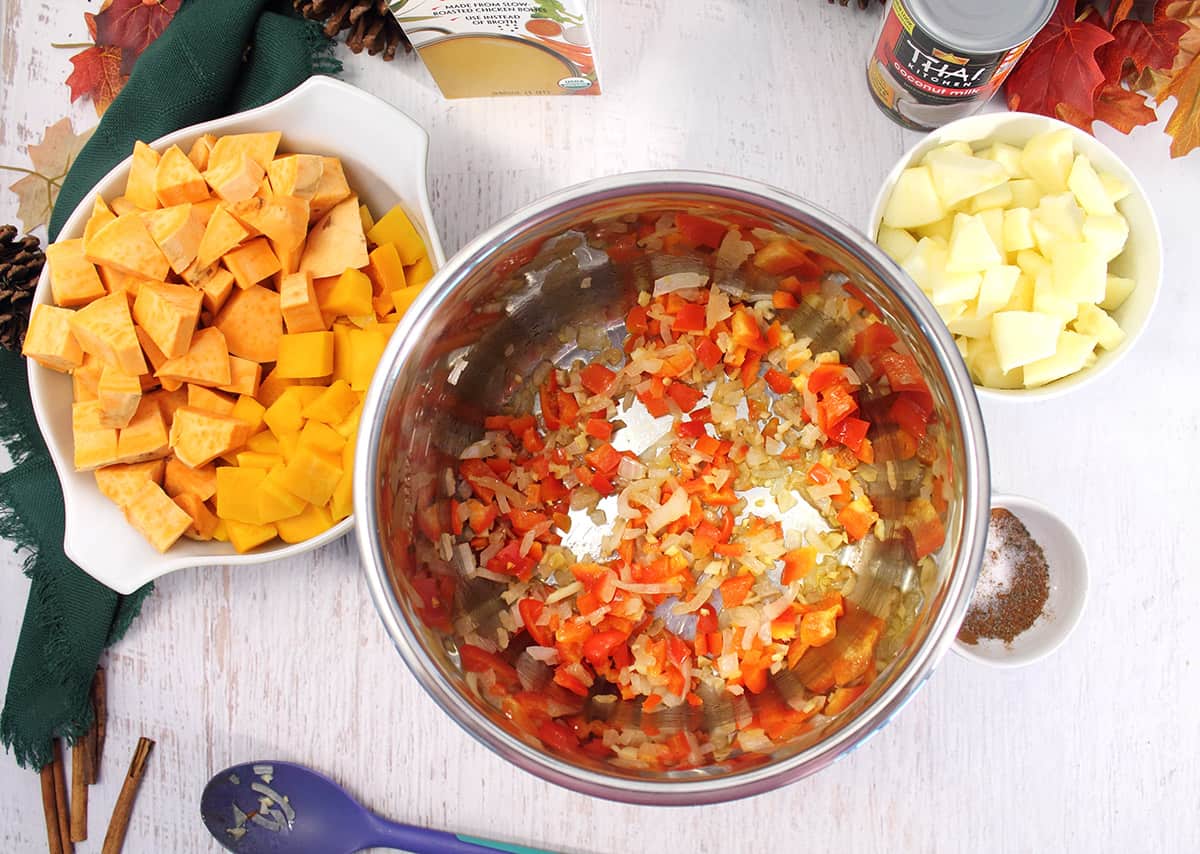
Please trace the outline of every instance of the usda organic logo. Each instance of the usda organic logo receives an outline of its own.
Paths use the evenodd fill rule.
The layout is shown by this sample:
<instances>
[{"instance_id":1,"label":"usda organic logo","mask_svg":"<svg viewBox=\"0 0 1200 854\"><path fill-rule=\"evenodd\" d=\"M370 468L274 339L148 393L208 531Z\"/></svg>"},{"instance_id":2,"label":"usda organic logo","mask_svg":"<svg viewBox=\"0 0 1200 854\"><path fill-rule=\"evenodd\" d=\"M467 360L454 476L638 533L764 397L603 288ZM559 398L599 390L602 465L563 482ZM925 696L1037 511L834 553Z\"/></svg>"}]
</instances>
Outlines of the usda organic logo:
<instances>
[{"instance_id":1,"label":"usda organic logo","mask_svg":"<svg viewBox=\"0 0 1200 854\"><path fill-rule=\"evenodd\" d=\"M592 86L592 81L588 78L580 76L570 76L560 80L558 84L561 88L569 90L580 90L588 88Z\"/></svg>"}]
</instances>

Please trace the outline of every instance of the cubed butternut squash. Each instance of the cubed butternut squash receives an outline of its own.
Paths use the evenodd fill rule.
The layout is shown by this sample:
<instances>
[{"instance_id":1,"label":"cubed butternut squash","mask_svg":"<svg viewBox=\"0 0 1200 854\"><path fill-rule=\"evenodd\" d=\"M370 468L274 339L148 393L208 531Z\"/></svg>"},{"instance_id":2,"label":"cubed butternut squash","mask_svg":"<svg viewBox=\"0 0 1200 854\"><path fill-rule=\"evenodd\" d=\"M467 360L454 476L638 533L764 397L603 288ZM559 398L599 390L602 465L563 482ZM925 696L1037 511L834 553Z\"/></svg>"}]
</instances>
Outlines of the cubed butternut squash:
<instances>
[{"instance_id":1,"label":"cubed butternut squash","mask_svg":"<svg viewBox=\"0 0 1200 854\"><path fill-rule=\"evenodd\" d=\"M253 524L262 524L258 510L258 491L267 474L266 470L253 467L229 466L218 466L216 470L217 485L216 500L216 511L218 516L228 521L235 521Z\"/></svg>"},{"instance_id":2,"label":"cubed butternut squash","mask_svg":"<svg viewBox=\"0 0 1200 854\"><path fill-rule=\"evenodd\" d=\"M327 315L355 317L369 315L374 316L372 301L372 285L370 279L363 273L354 269L346 269L336 280L332 287L325 294L317 293L322 313Z\"/></svg>"},{"instance_id":3,"label":"cubed butternut squash","mask_svg":"<svg viewBox=\"0 0 1200 854\"><path fill-rule=\"evenodd\" d=\"M415 227L401 206L396 205L377 221L366 237L376 246L387 244L393 244L404 266L413 265L426 254L425 246Z\"/></svg>"},{"instance_id":4,"label":"cubed butternut squash","mask_svg":"<svg viewBox=\"0 0 1200 854\"><path fill-rule=\"evenodd\" d=\"M245 553L275 538L277 533L275 525L257 525L229 520L223 520L227 533L228 539L238 553Z\"/></svg>"},{"instance_id":5,"label":"cubed butternut squash","mask_svg":"<svg viewBox=\"0 0 1200 854\"><path fill-rule=\"evenodd\" d=\"M354 391L364 392L369 388L376 367L388 343L388 336L376 328L367 329L350 329L350 371L349 384Z\"/></svg>"},{"instance_id":6,"label":"cubed butternut squash","mask_svg":"<svg viewBox=\"0 0 1200 854\"><path fill-rule=\"evenodd\" d=\"M278 535L284 542L291 543L303 542L321 534L333 526L334 522L328 510L324 507L310 504L299 514L288 519L281 520L275 524Z\"/></svg>"},{"instance_id":7,"label":"cubed butternut squash","mask_svg":"<svg viewBox=\"0 0 1200 854\"><path fill-rule=\"evenodd\" d=\"M282 377L295 379L324 377L332 374L334 341L332 332L322 331L283 335L280 339L276 367Z\"/></svg>"},{"instance_id":8,"label":"cubed butternut squash","mask_svg":"<svg viewBox=\"0 0 1200 854\"><path fill-rule=\"evenodd\" d=\"M260 430L264 422L266 408L253 397L243 394L237 400L231 414L248 425L252 434Z\"/></svg>"},{"instance_id":9,"label":"cubed butternut squash","mask_svg":"<svg viewBox=\"0 0 1200 854\"><path fill-rule=\"evenodd\" d=\"M315 505L325 505L329 501L342 474L341 461L309 446L301 446L289 461L280 476L281 484L295 495Z\"/></svg>"},{"instance_id":10,"label":"cubed butternut squash","mask_svg":"<svg viewBox=\"0 0 1200 854\"><path fill-rule=\"evenodd\" d=\"M410 286L420 288L424 286L434 276L434 271L432 263L428 257L422 257L412 264L405 267L406 278Z\"/></svg>"},{"instance_id":11,"label":"cubed butternut squash","mask_svg":"<svg viewBox=\"0 0 1200 854\"><path fill-rule=\"evenodd\" d=\"M304 407L302 415L306 419L330 425L336 424L348 416L360 402L360 396L351 389L348 383L343 380L335 380L321 392L320 396Z\"/></svg>"}]
</instances>

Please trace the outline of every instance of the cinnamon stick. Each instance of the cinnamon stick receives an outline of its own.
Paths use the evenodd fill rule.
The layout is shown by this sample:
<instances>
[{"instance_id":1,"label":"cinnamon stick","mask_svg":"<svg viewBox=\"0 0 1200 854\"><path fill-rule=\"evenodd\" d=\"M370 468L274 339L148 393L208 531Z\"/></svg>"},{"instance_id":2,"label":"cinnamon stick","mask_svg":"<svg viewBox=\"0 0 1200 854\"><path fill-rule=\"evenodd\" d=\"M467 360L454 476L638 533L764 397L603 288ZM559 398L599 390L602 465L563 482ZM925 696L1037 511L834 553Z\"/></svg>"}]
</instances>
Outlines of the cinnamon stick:
<instances>
[{"instance_id":1,"label":"cinnamon stick","mask_svg":"<svg viewBox=\"0 0 1200 854\"><path fill-rule=\"evenodd\" d=\"M52 761L41 768L40 773L42 800L47 836L49 854L63 854L62 842L58 820L57 802L55 796L54 773L54 766Z\"/></svg>"},{"instance_id":2,"label":"cinnamon stick","mask_svg":"<svg viewBox=\"0 0 1200 854\"><path fill-rule=\"evenodd\" d=\"M89 755L89 742L87 733L72 746L72 780L70 810L70 838L72 843L87 840L88 812L88 780L91 770L91 761Z\"/></svg>"},{"instance_id":3,"label":"cinnamon stick","mask_svg":"<svg viewBox=\"0 0 1200 854\"><path fill-rule=\"evenodd\" d=\"M145 737L140 737L112 814L102 847L102 854L119 854L122 848L138 790L145 772L147 759L156 742Z\"/></svg>"},{"instance_id":4,"label":"cinnamon stick","mask_svg":"<svg viewBox=\"0 0 1200 854\"><path fill-rule=\"evenodd\" d=\"M91 767L88 781L90 785L98 782L100 773L101 756L105 740L107 711L106 676L103 668L97 667L91 690L91 694L94 713L94 724L89 736L91 740L89 758Z\"/></svg>"},{"instance_id":5,"label":"cinnamon stick","mask_svg":"<svg viewBox=\"0 0 1200 854\"><path fill-rule=\"evenodd\" d=\"M67 804L67 791L61 743L58 739L53 739L53 760L51 764L53 780L56 812L62 851L66 854L72 854L73 846L71 842L69 816Z\"/></svg>"}]
</instances>

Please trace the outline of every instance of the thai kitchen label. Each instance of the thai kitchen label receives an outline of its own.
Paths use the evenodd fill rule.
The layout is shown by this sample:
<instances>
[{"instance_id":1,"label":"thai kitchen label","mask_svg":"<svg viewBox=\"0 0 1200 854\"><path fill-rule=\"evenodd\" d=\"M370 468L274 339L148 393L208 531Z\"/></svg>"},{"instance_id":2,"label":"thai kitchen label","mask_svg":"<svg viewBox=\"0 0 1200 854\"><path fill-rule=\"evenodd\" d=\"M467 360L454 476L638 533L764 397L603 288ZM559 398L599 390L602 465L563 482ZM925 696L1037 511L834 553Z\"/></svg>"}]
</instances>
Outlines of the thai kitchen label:
<instances>
[{"instance_id":1,"label":"thai kitchen label","mask_svg":"<svg viewBox=\"0 0 1200 854\"><path fill-rule=\"evenodd\" d=\"M390 5L401 25L446 98L530 95L599 95L600 89L585 0L401 0Z\"/></svg>"}]
</instances>

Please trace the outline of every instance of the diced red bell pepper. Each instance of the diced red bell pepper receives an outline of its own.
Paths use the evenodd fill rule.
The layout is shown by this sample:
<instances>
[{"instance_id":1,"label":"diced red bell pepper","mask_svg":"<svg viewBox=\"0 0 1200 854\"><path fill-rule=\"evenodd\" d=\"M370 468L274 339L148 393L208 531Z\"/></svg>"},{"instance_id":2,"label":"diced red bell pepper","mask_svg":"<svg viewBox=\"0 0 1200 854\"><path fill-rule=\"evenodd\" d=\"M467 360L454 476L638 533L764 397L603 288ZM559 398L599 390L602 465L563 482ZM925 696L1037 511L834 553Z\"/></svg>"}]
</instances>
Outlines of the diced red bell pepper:
<instances>
[{"instance_id":1,"label":"diced red bell pepper","mask_svg":"<svg viewBox=\"0 0 1200 854\"><path fill-rule=\"evenodd\" d=\"M561 425L559 417L558 397L559 389L556 370L551 370L549 374L539 389L539 399L543 423L548 431L557 430Z\"/></svg>"},{"instance_id":2,"label":"diced red bell pepper","mask_svg":"<svg viewBox=\"0 0 1200 854\"><path fill-rule=\"evenodd\" d=\"M532 415L523 415L525 416L515 417L510 419L507 428L514 436L519 438L525 431L536 426L536 418Z\"/></svg>"},{"instance_id":3,"label":"diced red bell pepper","mask_svg":"<svg viewBox=\"0 0 1200 854\"><path fill-rule=\"evenodd\" d=\"M603 496L608 496L616 492L615 486L611 478L605 474L595 473L587 482Z\"/></svg>"},{"instance_id":4,"label":"diced red bell pepper","mask_svg":"<svg viewBox=\"0 0 1200 854\"><path fill-rule=\"evenodd\" d=\"M583 655L593 666L598 668L604 665L613 651L627 640L627 634L617 631L602 631L592 635L583 645Z\"/></svg>"},{"instance_id":5,"label":"diced red bell pepper","mask_svg":"<svg viewBox=\"0 0 1200 854\"><path fill-rule=\"evenodd\" d=\"M616 375L613 371L601 365L593 363L585 367L580 373L580 381L583 387L595 395L602 395L608 393L615 381Z\"/></svg>"},{"instance_id":6,"label":"diced red bell pepper","mask_svg":"<svg viewBox=\"0 0 1200 854\"><path fill-rule=\"evenodd\" d=\"M435 575L425 572L420 572L411 576L411 583L423 605L418 609L419 617L430 627L446 631L451 629L450 613L455 591L455 582L453 577L445 575Z\"/></svg>"},{"instance_id":7,"label":"diced red bell pepper","mask_svg":"<svg viewBox=\"0 0 1200 854\"><path fill-rule=\"evenodd\" d=\"M436 542L443 532L448 532L450 528L448 502L442 501L436 501L416 511L415 515L418 528L430 541Z\"/></svg>"},{"instance_id":8,"label":"diced red bell pepper","mask_svg":"<svg viewBox=\"0 0 1200 854\"><path fill-rule=\"evenodd\" d=\"M561 424L567 426L574 426L578 419L580 409L579 404L574 395L570 393L559 391L557 396L558 404L558 413Z\"/></svg>"},{"instance_id":9,"label":"diced red bell pepper","mask_svg":"<svg viewBox=\"0 0 1200 854\"><path fill-rule=\"evenodd\" d=\"M842 608L839 604L837 607L810 611L801 617L799 639L803 644L813 647L823 646L833 640L836 635L836 618L841 612Z\"/></svg>"},{"instance_id":10,"label":"diced red bell pepper","mask_svg":"<svg viewBox=\"0 0 1200 854\"><path fill-rule=\"evenodd\" d=\"M750 650L743 654L740 664L743 685L753 694L760 694L764 692L767 686L767 679L771 662L769 657L756 650Z\"/></svg>"},{"instance_id":11,"label":"diced red bell pepper","mask_svg":"<svg viewBox=\"0 0 1200 854\"><path fill-rule=\"evenodd\" d=\"M697 612L697 619L696 632L706 634L718 631L719 625L715 610L712 605L706 603L700 607Z\"/></svg>"},{"instance_id":12,"label":"diced red bell pepper","mask_svg":"<svg viewBox=\"0 0 1200 854\"><path fill-rule=\"evenodd\" d=\"M696 246L706 246L713 249L719 248L728 230L728 226L719 222L685 213L678 213L675 218L676 225L681 235L690 243Z\"/></svg>"},{"instance_id":13,"label":"diced red bell pepper","mask_svg":"<svg viewBox=\"0 0 1200 854\"><path fill-rule=\"evenodd\" d=\"M488 561L487 569L498 573L516 576L521 580L528 580L536 563L535 559L530 554L520 555L520 543L514 540L507 544Z\"/></svg>"},{"instance_id":14,"label":"diced red bell pepper","mask_svg":"<svg viewBox=\"0 0 1200 854\"><path fill-rule=\"evenodd\" d=\"M542 513L516 508L512 508L508 514L508 518L512 524L514 530L519 533L524 534L536 526L548 520L548 517Z\"/></svg>"},{"instance_id":15,"label":"diced red bell pepper","mask_svg":"<svg viewBox=\"0 0 1200 854\"><path fill-rule=\"evenodd\" d=\"M818 404L819 411L823 428L827 433L843 419L859 409L858 404L846 385L835 385L824 392Z\"/></svg>"},{"instance_id":16,"label":"diced red bell pepper","mask_svg":"<svg viewBox=\"0 0 1200 854\"><path fill-rule=\"evenodd\" d=\"M941 548L945 541L945 527L938 512L928 500L918 499L910 503L907 526L913 538L915 557L919 560Z\"/></svg>"},{"instance_id":17,"label":"diced red bell pepper","mask_svg":"<svg viewBox=\"0 0 1200 854\"><path fill-rule=\"evenodd\" d=\"M536 645L549 647L554 645L555 639L548 625L539 625L538 621L544 610L544 602L528 597L520 600L518 606L522 619L528 632Z\"/></svg>"},{"instance_id":18,"label":"diced red bell pepper","mask_svg":"<svg viewBox=\"0 0 1200 854\"><path fill-rule=\"evenodd\" d=\"M801 547L785 553L782 558L784 567L781 578L783 584L787 585L802 579L816 567L816 550L811 547Z\"/></svg>"},{"instance_id":19,"label":"diced red bell pepper","mask_svg":"<svg viewBox=\"0 0 1200 854\"><path fill-rule=\"evenodd\" d=\"M637 244L637 234L630 233L621 236L610 244L607 251L611 261L617 264L625 264L631 262L641 256L643 252Z\"/></svg>"},{"instance_id":20,"label":"diced red bell pepper","mask_svg":"<svg viewBox=\"0 0 1200 854\"><path fill-rule=\"evenodd\" d=\"M532 454L542 451L545 447L545 443L535 427L530 427L521 434L521 439L522 447L528 452Z\"/></svg>"},{"instance_id":21,"label":"diced red bell pepper","mask_svg":"<svg viewBox=\"0 0 1200 854\"><path fill-rule=\"evenodd\" d=\"M749 389L758 377L758 373L761 365L762 358L762 354L757 352L749 352L747 355L740 369L742 385L744 389ZM755 418L755 414L751 413L751 419Z\"/></svg>"},{"instance_id":22,"label":"diced red bell pepper","mask_svg":"<svg viewBox=\"0 0 1200 854\"><path fill-rule=\"evenodd\" d=\"M705 331L706 311L704 306L696 303L687 302L677 312L671 328L675 332L685 332L692 333Z\"/></svg>"},{"instance_id":23,"label":"diced red bell pepper","mask_svg":"<svg viewBox=\"0 0 1200 854\"><path fill-rule=\"evenodd\" d=\"M613 431L613 425L605 419L601 418L590 418L585 425L585 432L590 436L601 439L606 441L611 438Z\"/></svg>"},{"instance_id":24,"label":"diced red bell pepper","mask_svg":"<svg viewBox=\"0 0 1200 854\"><path fill-rule=\"evenodd\" d=\"M773 368L765 371L764 378L769 388L777 394L785 394L791 391L793 387L791 380L787 375Z\"/></svg>"},{"instance_id":25,"label":"diced red bell pepper","mask_svg":"<svg viewBox=\"0 0 1200 854\"><path fill-rule=\"evenodd\" d=\"M779 288L801 299L820 290L820 280L815 278L810 278L802 280L794 276L787 276L779 282Z\"/></svg>"},{"instance_id":26,"label":"diced red bell pepper","mask_svg":"<svg viewBox=\"0 0 1200 854\"><path fill-rule=\"evenodd\" d=\"M851 416L847 416L837 423L829 432L829 437L832 441L841 443L851 450L857 453L866 437L870 426L869 422Z\"/></svg>"},{"instance_id":27,"label":"diced red bell pepper","mask_svg":"<svg viewBox=\"0 0 1200 854\"><path fill-rule=\"evenodd\" d=\"M828 716L837 715L847 708L864 693L869 686L865 684L857 687L839 687L830 694L823 710L824 714Z\"/></svg>"},{"instance_id":28,"label":"diced red bell pepper","mask_svg":"<svg viewBox=\"0 0 1200 854\"><path fill-rule=\"evenodd\" d=\"M708 369L712 369L722 361L723 355L719 347L711 340L707 338L702 338L696 346L696 352L698 360Z\"/></svg>"},{"instance_id":29,"label":"diced red bell pepper","mask_svg":"<svg viewBox=\"0 0 1200 854\"><path fill-rule=\"evenodd\" d=\"M463 669L472 672L480 673L490 671L495 674L498 684L508 691L519 691L521 687L519 678L515 668L498 655L475 645L467 644L461 644L458 649Z\"/></svg>"},{"instance_id":30,"label":"diced red bell pepper","mask_svg":"<svg viewBox=\"0 0 1200 854\"><path fill-rule=\"evenodd\" d=\"M755 254L753 261L754 265L768 274L776 275L791 274L801 278L814 278L820 275L821 268L813 262L808 252L796 241L789 239L771 240Z\"/></svg>"},{"instance_id":31,"label":"diced red bell pepper","mask_svg":"<svg viewBox=\"0 0 1200 854\"><path fill-rule=\"evenodd\" d=\"M755 351L764 352L769 348L763 336L757 319L749 310L742 306L737 306L733 311L731 319L731 337L734 344Z\"/></svg>"},{"instance_id":32,"label":"diced red bell pepper","mask_svg":"<svg viewBox=\"0 0 1200 854\"><path fill-rule=\"evenodd\" d=\"M485 486L480 486L478 482L481 478L495 479L495 473L484 460L477 459L462 460L459 467L460 472L475 494L484 502L489 502L493 499L495 494L493 490Z\"/></svg>"},{"instance_id":33,"label":"diced red bell pepper","mask_svg":"<svg viewBox=\"0 0 1200 854\"><path fill-rule=\"evenodd\" d=\"M724 607L735 607L743 603L748 596L755 582L755 576L748 574L736 576L721 583L720 589Z\"/></svg>"},{"instance_id":34,"label":"diced red bell pepper","mask_svg":"<svg viewBox=\"0 0 1200 854\"><path fill-rule=\"evenodd\" d=\"M685 422L681 421L676 428L676 432L680 437L696 439L706 435L706 423L702 421L698 421L693 419Z\"/></svg>"},{"instance_id":35,"label":"diced red bell pepper","mask_svg":"<svg viewBox=\"0 0 1200 854\"><path fill-rule=\"evenodd\" d=\"M546 720L537 728L537 735L546 746L553 750L569 753L577 753L580 747L578 739L566 725L554 720Z\"/></svg>"},{"instance_id":36,"label":"diced red bell pepper","mask_svg":"<svg viewBox=\"0 0 1200 854\"><path fill-rule=\"evenodd\" d=\"M809 470L807 477L810 482L819 485L823 485L828 483L832 477L832 474L828 468L820 463L815 463Z\"/></svg>"},{"instance_id":37,"label":"diced red bell pepper","mask_svg":"<svg viewBox=\"0 0 1200 854\"><path fill-rule=\"evenodd\" d=\"M835 385L843 382L845 374L844 367L839 364L824 363L817 366L807 378L807 389L814 393L820 393Z\"/></svg>"},{"instance_id":38,"label":"diced red bell pepper","mask_svg":"<svg viewBox=\"0 0 1200 854\"><path fill-rule=\"evenodd\" d=\"M470 499L465 503L468 510L468 523L473 531L477 534L484 534L489 530L498 516L499 511L497 506L493 503L485 504L477 499Z\"/></svg>"},{"instance_id":39,"label":"diced red bell pepper","mask_svg":"<svg viewBox=\"0 0 1200 854\"><path fill-rule=\"evenodd\" d=\"M566 671L561 666L556 668L553 680L554 683L581 697L587 697L589 692L587 686L576 677Z\"/></svg>"},{"instance_id":40,"label":"diced red bell pepper","mask_svg":"<svg viewBox=\"0 0 1200 854\"><path fill-rule=\"evenodd\" d=\"M837 519L844 529L851 542L855 542L863 538L872 528L879 517L872 508L868 499L860 497L847 504L838 514Z\"/></svg>"},{"instance_id":41,"label":"diced red bell pepper","mask_svg":"<svg viewBox=\"0 0 1200 854\"><path fill-rule=\"evenodd\" d=\"M485 416L483 424L485 430L507 430L511 421L511 417L502 415Z\"/></svg>"},{"instance_id":42,"label":"diced red bell pepper","mask_svg":"<svg viewBox=\"0 0 1200 854\"><path fill-rule=\"evenodd\" d=\"M610 474L616 471L623 457L621 453L615 450L610 443L605 442L584 455L585 462L598 472L605 474Z\"/></svg>"},{"instance_id":43,"label":"diced red bell pepper","mask_svg":"<svg viewBox=\"0 0 1200 854\"><path fill-rule=\"evenodd\" d=\"M648 313L646 308L640 305L634 305L629 311L626 317L626 332L633 337L645 335L648 330Z\"/></svg>"},{"instance_id":44,"label":"diced red bell pepper","mask_svg":"<svg viewBox=\"0 0 1200 854\"><path fill-rule=\"evenodd\" d=\"M772 295L772 304L775 309L793 309L799 306L798 301L794 295L788 291L783 289L775 291Z\"/></svg>"},{"instance_id":45,"label":"diced red bell pepper","mask_svg":"<svg viewBox=\"0 0 1200 854\"><path fill-rule=\"evenodd\" d=\"M897 395L888 412L888 418L916 440L922 439L926 433L929 413L922 404L926 398L910 392Z\"/></svg>"},{"instance_id":46,"label":"diced red bell pepper","mask_svg":"<svg viewBox=\"0 0 1200 854\"><path fill-rule=\"evenodd\" d=\"M880 322L874 322L862 330L856 335L852 346L851 353L854 359L870 358L896 344L899 339L890 327Z\"/></svg>"},{"instance_id":47,"label":"diced red bell pepper","mask_svg":"<svg viewBox=\"0 0 1200 854\"><path fill-rule=\"evenodd\" d=\"M673 382L667 389L667 394L678 405L682 412L687 413L691 411L703 397L703 393L682 382Z\"/></svg>"},{"instance_id":48,"label":"diced red bell pepper","mask_svg":"<svg viewBox=\"0 0 1200 854\"><path fill-rule=\"evenodd\" d=\"M915 360L911 355L900 353L894 350L886 350L878 354L877 361L886 376L893 392L916 392L928 396L930 391Z\"/></svg>"}]
</instances>

